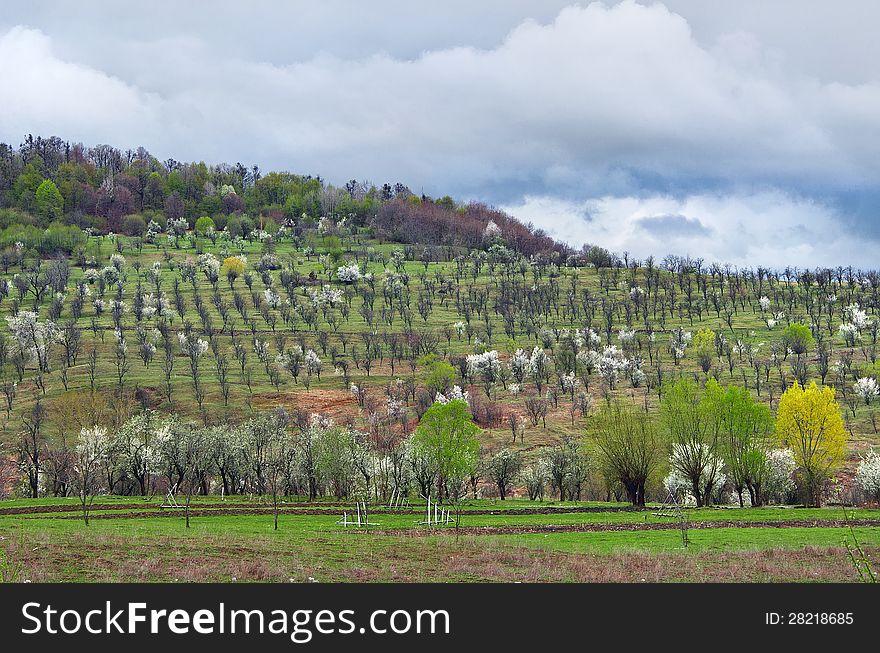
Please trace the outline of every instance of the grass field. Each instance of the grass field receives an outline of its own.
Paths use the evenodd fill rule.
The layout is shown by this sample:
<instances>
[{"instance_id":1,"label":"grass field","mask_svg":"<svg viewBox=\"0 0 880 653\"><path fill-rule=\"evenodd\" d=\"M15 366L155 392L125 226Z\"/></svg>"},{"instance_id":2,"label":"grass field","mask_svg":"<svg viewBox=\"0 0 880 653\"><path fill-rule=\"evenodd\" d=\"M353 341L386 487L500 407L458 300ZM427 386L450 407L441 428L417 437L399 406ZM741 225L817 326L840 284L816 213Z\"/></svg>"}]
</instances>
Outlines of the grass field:
<instances>
[{"instance_id":1,"label":"grass field","mask_svg":"<svg viewBox=\"0 0 880 653\"><path fill-rule=\"evenodd\" d=\"M375 506L369 518L379 524L368 531L336 525L343 511L353 508L338 502L286 500L275 532L271 506L243 498L198 497L192 504L191 528L186 528L181 510L160 510L160 499L100 497L88 528L83 523L75 500L8 501L0 504L0 542L5 553L4 574L11 580L80 582L99 581L269 581L273 582L338 581L820 581L850 582L859 580L843 545L855 537L873 559L880 553L880 509L858 509L845 511L854 526L850 531L842 507L815 509L772 507L760 509L687 509L689 546L685 548L675 521L653 515L657 508L633 512L622 505L480 500L462 506L459 532L453 526L429 530L417 524L422 517L418 505L409 513L389 513ZM533 510L565 510L535 515ZM598 530L569 531L565 528Z\"/></svg>"}]
</instances>

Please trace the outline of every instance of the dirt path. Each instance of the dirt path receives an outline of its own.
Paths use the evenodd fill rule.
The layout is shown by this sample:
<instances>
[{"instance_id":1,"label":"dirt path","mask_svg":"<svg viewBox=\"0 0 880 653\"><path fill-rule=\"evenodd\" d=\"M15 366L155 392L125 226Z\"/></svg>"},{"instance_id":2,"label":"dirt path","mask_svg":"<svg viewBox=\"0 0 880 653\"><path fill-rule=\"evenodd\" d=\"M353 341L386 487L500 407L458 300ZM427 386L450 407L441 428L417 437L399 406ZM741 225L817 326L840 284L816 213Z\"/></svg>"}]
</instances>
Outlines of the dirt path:
<instances>
[{"instance_id":1,"label":"dirt path","mask_svg":"<svg viewBox=\"0 0 880 653\"><path fill-rule=\"evenodd\" d=\"M605 507L548 506L532 508L464 509L462 515L517 515L640 512L655 510L657 508ZM271 511L271 503L237 502L233 504L223 503L202 503L192 504L189 512L212 510L219 514L247 514L260 509ZM352 503L302 502L282 504L280 508L286 514L315 514L334 513L353 509ZM68 504L45 506L29 506L0 508L0 515L18 515L81 512L81 505L73 503ZM128 503L126 504L93 504L91 511L96 515L103 511L117 511L106 516L124 515L126 510L131 514L135 511L161 510L157 503ZM407 514L418 515L424 513L424 509L416 506L409 510L401 511L391 511L385 508L370 508L370 514Z\"/></svg>"},{"instance_id":2,"label":"dirt path","mask_svg":"<svg viewBox=\"0 0 880 653\"><path fill-rule=\"evenodd\" d=\"M0 508L0 515L19 515L76 512L81 512L82 508L78 502L69 504L34 506L21 506ZM161 510L160 505L156 503L95 504L90 509L95 513L103 511ZM236 502L232 504L228 503L204 503L200 502L192 504L191 511L195 509L233 509L264 508L271 506L271 502ZM347 503L310 502L284 503L283 506L287 509L297 507L309 508L316 507L323 507L334 511L343 509L351 505Z\"/></svg>"}]
</instances>

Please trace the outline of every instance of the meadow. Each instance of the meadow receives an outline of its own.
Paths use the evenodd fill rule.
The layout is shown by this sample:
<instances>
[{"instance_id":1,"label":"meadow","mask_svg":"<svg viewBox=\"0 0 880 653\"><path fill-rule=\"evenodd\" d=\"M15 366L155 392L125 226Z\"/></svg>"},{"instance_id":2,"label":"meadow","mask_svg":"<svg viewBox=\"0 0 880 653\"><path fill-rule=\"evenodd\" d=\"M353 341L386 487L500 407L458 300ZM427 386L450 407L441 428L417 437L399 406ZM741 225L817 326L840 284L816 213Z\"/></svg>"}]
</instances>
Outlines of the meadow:
<instances>
[{"instance_id":1,"label":"meadow","mask_svg":"<svg viewBox=\"0 0 880 653\"><path fill-rule=\"evenodd\" d=\"M350 506L332 499L310 504L295 499L284 502L278 530L273 530L272 510L246 498L199 497L192 505L194 515L187 530L181 510L161 509L159 499L106 497L87 528L78 517L76 500L31 500L5 503L0 518L0 531L7 559L3 568L7 580L69 582L123 581L170 582L312 582L599 581L749 582L810 581L854 582L859 579L848 558L846 544L860 543L869 556L880 552L880 509L808 509L775 507L762 509L708 508L688 510L688 547L684 547L675 519L656 516L657 506L634 512L623 504L478 500L464 503L459 527L425 529L420 505L402 514L375 507L370 516L378 525L369 529L343 528L335 523ZM524 514L530 509L562 509L562 514ZM621 512L578 512L601 509Z\"/></svg>"}]
</instances>

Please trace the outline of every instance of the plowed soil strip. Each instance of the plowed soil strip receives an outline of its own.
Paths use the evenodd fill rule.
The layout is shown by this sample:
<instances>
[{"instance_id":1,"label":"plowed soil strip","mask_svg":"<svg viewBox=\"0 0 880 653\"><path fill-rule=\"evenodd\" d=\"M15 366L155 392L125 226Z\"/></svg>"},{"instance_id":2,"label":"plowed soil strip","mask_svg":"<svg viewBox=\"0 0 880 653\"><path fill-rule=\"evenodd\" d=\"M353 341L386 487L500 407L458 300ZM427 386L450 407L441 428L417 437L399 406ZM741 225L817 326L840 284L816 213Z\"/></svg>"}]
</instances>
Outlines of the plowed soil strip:
<instances>
[{"instance_id":1,"label":"plowed soil strip","mask_svg":"<svg viewBox=\"0 0 880 653\"><path fill-rule=\"evenodd\" d=\"M567 514L613 512L633 512L629 508L599 509L549 508L529 508L509 510L479 510L463 511L463 516L497 515L502 516L523 516L547 514ZM170 517L183 514L184 507L159 509L152 505L153 510L134 511L124 512L119 510L90 512L89 519L124 519ZM273 509L263 504L258 507L248 508L227 508L205 509L204 503L196 507L191 507L189 511L190 516L237 516L273 514ZM344 511L349 513L350 519L354 510L351 506L322 508L304 508L285 506L279 506L278 514L308 516L334 516L341 517ZM401 515L415 517L424 515L424 510L394 511L386 509L370 509L368 515ZM81 507L78 511L68 510L61 514L44 514L42 518L53 519L81 519Z\"/></svg>"},{"instance_id":2,"label":"plowed soil strip","mask_svg":"<svg viewBox=\"0 0 880 653\"><path fill-rule=\"evenodd\" d=\"M462 509L462 515L519 515L642 512L658 508L549 506L545 507L474 509ZM198 511L216 514L252 514L261 510L271 510L266 503L236 503L232 505L219 503L198 503L191 506L190 512ZM319 515L354 510L353 504L343 503L303 503L285 504L280 509L287 514ZM156 504L93 504L90 513L97 517L103 511L113 511L106 514L108 518L113 516L144 515L133 511L163 511L172 509L162 509ZM71 503L65 505L0 508L0 515L50 515L54 513L73 513L83 511L80 505ZM415 507L409 510L390 510L378 507L370 508L370 514L424 514L424 508Z\"/></svg>"},{"instance_id":3,"label":"plowed soil strip","mask_svg":"<svg viewBox=\"0 0 880 653\"><path fill-rule=\"evenodd\" d=\"M82 512L82 506L77 503L70 504L5 507L0 508L0 515L19 515L76 512ZM106 511L159 510L161 505L154 503L139 503L101 504L95 503L90 510L95 512ZM192 503L192 509L206 509L210 508L227 509L266 508L267 502L259 503L238 502L232 503L200 503ZM322 507L335 510L341 510L348 507L349 503L307 502L299 503L284 503L285 508L301 507L305 508Z\"/></svg>"},{"instance_id":4,"label":"plowed soil strip","mask_svg":"<svg viewBox=\"0 0 880 653\"><path fill-rule=\"evenodd\" d=\"M580 524L467 527L448 527L432 529L371 529L370 533L376 535L406 536L413 537L465 535L507 535L578 532L654 531L679 529L680 525L674 522L656 523L633 522L635 523L592 523ZM855 519L847 521L841 520L799 520L761 521L711 521L691 522L687 525L689 529L752 528L819 528L880 527L880 519Z\"/></svg>"}]
</instances>

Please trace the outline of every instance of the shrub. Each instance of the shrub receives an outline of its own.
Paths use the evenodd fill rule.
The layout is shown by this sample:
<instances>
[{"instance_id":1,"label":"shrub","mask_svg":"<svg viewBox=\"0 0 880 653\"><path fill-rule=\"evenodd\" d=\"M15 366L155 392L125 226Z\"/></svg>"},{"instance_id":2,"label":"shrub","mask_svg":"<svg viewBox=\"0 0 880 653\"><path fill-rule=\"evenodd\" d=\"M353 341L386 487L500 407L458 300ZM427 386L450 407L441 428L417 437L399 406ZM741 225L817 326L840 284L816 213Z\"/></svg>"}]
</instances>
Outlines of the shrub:
<instances>
[{"instance_id":1,"label":"shrub","mask_svg":"<svg viewBox=\"0 0 880 653\"><path fill-rule=\"evenodd\" d=\"M194 229L198 235L203 236L207 235L211 231L216 230L215 224L212 218L206 216L202 216L196 220Z\"/></svg>"},{"instance_id":2,"label":"shrub","mask_svg":"<svg viewBox=\"0 0 880 653\"><path fill-rule=\"evenodd\" d=\"M133 214L124 217L122 223L122 231L125 235L132 236L142 236L146 231L146 221L139 215Z\"/></svg>"}]
</instances>

